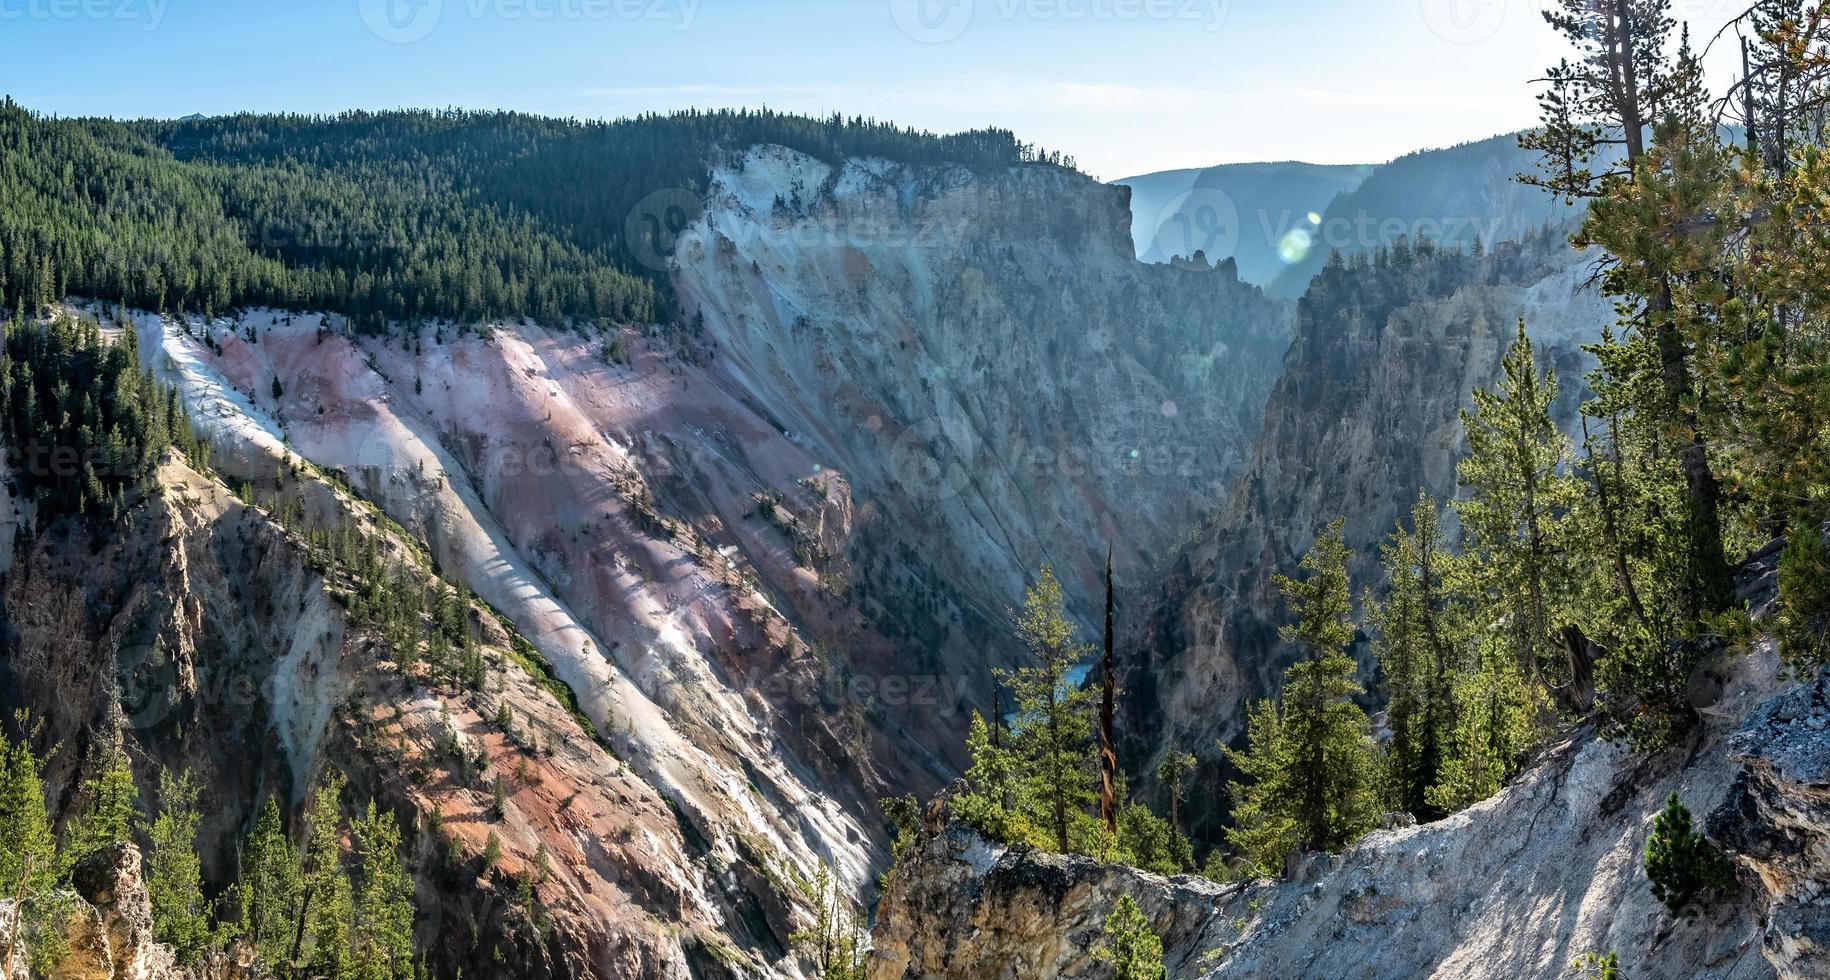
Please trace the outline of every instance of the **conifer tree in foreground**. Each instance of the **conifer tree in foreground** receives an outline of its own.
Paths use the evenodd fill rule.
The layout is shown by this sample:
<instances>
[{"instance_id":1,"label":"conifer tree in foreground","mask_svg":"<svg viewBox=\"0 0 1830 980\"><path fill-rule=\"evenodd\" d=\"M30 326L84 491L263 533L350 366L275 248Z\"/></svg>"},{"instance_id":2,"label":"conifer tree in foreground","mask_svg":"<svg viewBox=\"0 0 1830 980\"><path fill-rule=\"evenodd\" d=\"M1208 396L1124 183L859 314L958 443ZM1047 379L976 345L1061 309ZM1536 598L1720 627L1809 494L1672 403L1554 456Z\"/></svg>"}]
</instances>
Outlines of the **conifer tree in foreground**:
<instances>
[{"instance_id":1,"label":"conifer tree in foreground","mask_svg":"<svg viewBox=\"0 0 1830 980\"><path fill-rule=\"evenodd\" d=\"M1470 448L1457 469L1464 495L1455 504L1465 532L1470 574L1477 593L1503 615L1512 655L1528 677L1548 685L1566 679L1556 662L1563 649L1557 635L1573 596L1573 583L1566 517L1582 493L1572 472L1573 452L1552 418L1552 408L1558 396L1556 377L1537 368L1535 350L1521 319L1515 340L1502 361L1502 378L1492 390L1475 389L1473 410L1462 414Z\"/></svg>"},{"instance_id":2,"label":"conifer tree in foreground","mask_svg":"<svg viewBox=\"0 0 1830 980\"><path fill-rule=\"evenodd\" d=\"M1134 899L1128 895L1123 897L1105 922L1102 944L1095 949L1097 958L1111 964L1114 980L1164 980L1166 973L1161 939L1151 930L1149 922Z\"/></svg>"},{"instance_id":3,"label":"conifer tree in foreground","mask_svg":"<svg viewBox=\"0 0 1830 980\"><path fill-rule=\"evenodd\" d=\"M67 827L63 849L65 866L72 865L101 849L130 840L137 807L138 791L125 753L120 747L108 747L96 768L86 777L78 794L83 806Z\"/></svg>"},{"instance_id":4,"label":"conifer tree in foreground","mask_svg":"<svg viewBox=\"0 0 1830 980\"><path fill-rule=\"evenodd\" d=\"M1672 187L1668 137L1657 133L1649 146L1646 132L1681 116L1699 144L1717 144L1713 125L1701 126L1700 70L1686 45L1674 55L1668 50L1675 27L1668 0L1558 0L1546 13L1547 22L1567 39L1575 56L1547 69L1541 125L1520 139L1522 147L1541 153L1542 170L1520 177L1569 201L1589 198L1595 203L1577 241L1604 247L1612 259L1604 289L1621 300L1623 324L1657 350L1653 371L1658 396L1641 407L1673 436L1675 471L1682 477L1688 602L1701 616L1721 611L1733 601L1733 579L1723 539L1723 492L1712 457L1711 431L1703 422L1690 318L1679 294L1686 284L1709 282L1692 264L1697 255L1685 240L1709 224L1692 224L1684 210L1699 200L1695 186Z\"/></svg>"},{"instance_id":5,"label":"conifer tree in foreground","mask_svg":"<svg viewBox=\"0 0 1830 980\"><path fill-rule=\"evenodd\" d=\"M1057 851L1066 853L1073 848L1075 824L1084 819L1095 798L1092 743L1091 692L1068 684L1067 676L1074 665L1086 658L1087 648L1078 641L1076 628L1067 616L1062 589L1051 566L1044 565L1038 582L1026 592L1025 607L1018 619L1018 632L1030 654L1031 664L1006 674L1016 708L1012 745L1029 777L1020 793L1034 802L1037 818Z\"/></svg>"},{"instance_id":6,"label":"conifer tree in foreground","mask_svg":"<svg viewBox=\"0 0 1830 980\"><path fill-rule=\"evenodd\" d=\"M302 888L297 851L284 831L277 800L270 795L242 849L240 880L237 886L241 918L241 933L267 964L278 966L288 962Z\"/></svg>"},{"instance_id":7,"label":"conifer tree in foreground","mask_svg":"<svg viewBox=\"0 0 1830 980\"><path fill-rule=\"evenodd\" d=\"M1374 646L1385 678L1388 727L1391 733L1383 758L1383 781L1390 806L1426 822L1447 815L1428 800L1428 790L1441 780L1453 727L1452 680L1462 661L1461 619L1465 615L1448 583L1454 575L1454 559L1441 548L1440 512L1432 500L1421 493L1411 515L1411 531L1399 526L1383 551L1389 586L1384 602L1375 602L1369 593L1366 605L1374 631Z\"/></svg>"},{"instance_id":8,"label":"conifer tree in foreground","mask_svg":"<svg viewBox=\"0 0 1830 980\"><path fill-rule=\"evenodd\" d=\"M355 820L351 829L354 852L351 941L352 976L368 980L410 980L413 974L414 886L399 857L400 832L393 812L378 812L374 800L370 800L363 815Z\"/></svg>"},{"instance_id":9,"label":"conifer tree in foreground","mask_svg":"<svg viewBox=\"0 0 1830 980\"><path fill-rule=\"evenodd\" d=\"M181 964L195 964L215 940L208 905L202 891L201 866L196 850L196 837L201 818L198 808L199 787L191 773L174 774L166 769L160 772L158 813L145 829L150 848L147 858L146 882L152 911L155 938L173 948Z\"/></svg>"},{"instance_id":10,"label":"conifer tree in foreground","mask_svg":"<svg viewBox=\"0 0 1830 980\"><path fill-rule=\"evenodd\" d=\"M311 796L307 817L307 841L302 872L301 897L290 958L293 963L305 963L316 976L346 977L351 967L349 927L353 904L349 881L343 869L339 798L344 784L336 774L326 774Z\"/></svg>"},{"instance_id":11,"label":"conifer tree in foreground","mask_svg":"<svg viewBox=\"0 0 1830 980\"><path fill-rule=\"evenodd\" d=\"M1731 861L1694 828L1690 812L1673 792L1664 809L1656 818L1645 849L1645 866L1654 896L1663 903L1674 917L1693 916L1699 907L1732 891L1736 885Z\"/></svg>"},{"instance_id":12,"label":"conifer tree in foreground","mask_svg":"<svg viewBox=\"0 0 1830 980\"><path fill-rule=\"evenodd\" d=\"M1236 825L1227 838L1261 873L1276 873L1290 852L1302 845L1333 852L1344 848L1376 822L1375 767L1368 717L1350 698L1363 692L1355 677L1357 667L1346 652L1354 634L1347 568L1349 552L1341 536L1345 521L1336 520L1301 563L1307 577L1278 579L1299 620L1284 630L1285 639L1305 646L1309 658L1287 669L1279 704L1263 700L1250 711L1247 752L1226 751L1247 781L1231 784Z\"/></svg>"},{"instance_id":13,"label":"conifer tree in foreground","mask_svg":"<svg viewBox=\"0 0 1830 980\"><path fill-rule=\"evenodd\" d=\"M6 942L4 967L10 975L16 966L26 962L42 969L59 958L65 950L56 926L63 907L56 895L59 874L56 847L44 798L39 762L28 746L36 728L22 711L16 718L23 735L16 741L0 736L0 897L20 909L23 928L13 930Z\"/></svg>"}]
</instances>

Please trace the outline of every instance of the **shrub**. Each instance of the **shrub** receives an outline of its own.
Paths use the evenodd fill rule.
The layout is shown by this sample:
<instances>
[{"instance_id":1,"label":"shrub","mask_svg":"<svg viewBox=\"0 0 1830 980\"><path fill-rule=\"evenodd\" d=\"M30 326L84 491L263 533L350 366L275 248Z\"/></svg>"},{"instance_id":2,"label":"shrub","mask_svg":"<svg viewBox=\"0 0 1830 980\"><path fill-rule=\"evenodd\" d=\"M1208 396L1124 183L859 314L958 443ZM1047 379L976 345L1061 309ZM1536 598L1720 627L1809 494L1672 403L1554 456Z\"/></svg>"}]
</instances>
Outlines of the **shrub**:
<instances>
[{"instance_id":1,"label":"shrub","mask_svg":"<svg viewBox=\"0 0 1830 980\"><path fill-rule=\"evenodd\" d=\"M1781 557L1778 566L1779 607L1777 635L1786 664L1801 672L1813 671L1830 662L1830 638L1826 634L1826 625L1830 625L1830 550L1821 534L1806 530L1793 533Z\"/></svg>"},{"instance_id":2,"label":"shrub","mask_svg":"<svg viewBox=\"0 0 1830 980\"><path fill-rule=\"evenodd\" d=\"M1732 862L1694 828L1690 813L1674 792L1657 818L1645 849L1645 862L1653 893L1676 918L1691 915L1699 908L1732 891L1735 886Z\"/></svg>"},{"instance_id":3,"label":"shrub","mask_svg":"<svg viewBox=\"0 0 1830 980\"><path fill-rule=\"evenodd\" d=\"M1122 859L1138 867L1165 876L1180 874L1193 862L1189 842L1164 819L1155 815L1146 805L1132 802L1119 813L1119 842Z\"/></svg>"},{"instance_id":4,"label":"shrub","mask_svg":"<svg viewBox=\"0 0 1830 980\"><path fill-rule=\"evenodd\" d=\"M1114 980L1164 980L1166 973L1161 939L1150 929L1150 924L1133 898L1124 896L1106 920L1104 931L1105 942L1095 951L1099 960L1112 964Z\"/></svg>"}]
</instances>

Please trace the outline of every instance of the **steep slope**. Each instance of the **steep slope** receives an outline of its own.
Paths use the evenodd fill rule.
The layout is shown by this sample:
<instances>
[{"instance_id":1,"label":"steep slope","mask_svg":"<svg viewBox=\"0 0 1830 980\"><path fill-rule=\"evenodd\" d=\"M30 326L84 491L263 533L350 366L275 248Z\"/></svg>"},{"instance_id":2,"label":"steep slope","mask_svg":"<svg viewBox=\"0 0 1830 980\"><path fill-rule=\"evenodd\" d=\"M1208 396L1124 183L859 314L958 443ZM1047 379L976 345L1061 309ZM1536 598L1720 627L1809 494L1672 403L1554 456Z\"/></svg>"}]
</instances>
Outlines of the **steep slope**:
<instances>
[{"instance_id":1,"label":"steep slope","mask_svg":"<svg viewBox=\"0 0 1830 980\"><path fill-rule=\"evenodd\" d=\"M778 438L645 354L640 368L612 371L584 337L523 328L486 337L433 326L417 337L353 339L320 319L254 312L238 321L180 323L146 315L138 319L141 348L156 372L176 383L219 447L214 465L257 486L272 479L275 455L291 452L340 475L426 547L434 566L507 616L568 686L616 759L602 762L653 786L700 850L685 867L717 867L750 896L778 956L798 923L796 909L806 900L792 884L826 862L855 890L870 878L877 826L861 822L867 782L876 778L921 785L920 760L904 743L877 746L889 771L873 778L870 722L822 699L822 663L764 595L818 603L821 593L774 525L753 516L756 474L738 448L777 447ZM646 481L678 463L690 466L680 478L699 493L691 522L671 515L669 489ZM817 514L828 500L780 475L783 491ZM679 444L692 444L704 457L667 456ZM676 405L668 393L691 386L695 397ZM833 510L844 511L842 484L831 489ZM567 780L591 784L603 775L584 771Z\"/></svg>"},{"instance_id":2,"label":"steep slope","mask_svg":"<svg viewBox=\"0 0 1830 980\"><path fill-rule=\"evenodd\" d=\"M1563 382L1562 415L1573 420L1587 356L1580 350L1613 316L1604 298L1586 287L1583 261L1556 239L1538 238L1522 246L1507 244L1478 259L1443 251L1411 251L1386 263L1324 269L1298 307L1296 333L1250 463L1210 523L1169 566L1158 596L1145 606L1142 633L1124 667L1124 716L1131 734L1128 770L1152 773L1156 755L1178 745L1213 764L1221 744L1238 736L1247 700L1272 692L1294 654L1276 635L1285 611L1273 577L1292 571L1319 531L1336 517L1346 517L1346 541L1356 551L1355 582L1372 583L1377 575L1377 547L1424 489L1441 500L1452 493L1463 442L1459 416L1473 388L1491 383L1520 317ZM1211 838L1219 832L1217 808L1196 806L1194 831Z\"/></svg>"},{"instance_id":3,"label":"steep slope","mask_svg":"<svg viewBox=\"0 0 1830 980\"><path fill-rule=\"evenodd\" d=\"M710 366L822 466L843 473L862 504L885 528L875 556L859 556L858 604L879 619L934 609L932 627L906 632L924 671L973 680L979 705L988 701L990 667L1009 662L1001 634L987 635L1044 562L1053 562L1075 597L1093 596L1108 542L1116 546L1121 571L1137 572L1181 538L1207 500L1241 469L1287 338L1287 308L1238 280L1231 265L1201 270L1139 264L1126 236L1125 192L1053 167L1029 166L976 176L958 168L916 168L865 158L837 168L793 151L765 146L717 168L704 213L681 234L674 256L676 290L715 354Z\"/></svg>"},{"instance_id":4,"label":"steep slope","mask_svg":"<svg viewBox=\"0 0 1830 980\"><path fill-rule=\"evenodd\" d=\"M79 767L113 744L127 746L141 787L151 787L156 766L190 771L203 788L199 849L208 883L219 891L234 875L236 849L263 800L272 794L296 822L307 790L333 771L349 781L346 808L371 800L397 813L415 859L419 934L429 965L440 975L483 975L504 959L525 976L794 975L753 892L735 867L724 880L700 873L699 849L664 796L588 737L573 713L516 648L520 641L479 606L464 610L490 682L479 690L436 680L407 664L351 596L365 588L318 543L347 532L436 587L422 556L381 517L295 459L268 458L263 485L234 492L173 456L162 466L154 494L109 532L38 536L5 581L7 695L38 711L40 747L61 746L44 773L55 813L70 805ZM533 887L551 928L543 932L514 896L544 848L551 871ZM506 779L502 816L489 814L492 773ZM482 856L492 836L502 851L493 867Z\"/></svg>"},{"instance_id":5,"label":"steep slope","mask_svg":"<svg viewBox=\"0 0 1830 980\"><path fill-rule=\"evenodd\" d=\"M1131 190L1132 238L1140 261L1159 263L1188 258L1203 250L1210 261L1236 260L1242 280L1268 287L1288 264L1281 248L1289 232L1310 227L1306 217L1326 210L1339 195L1353 191L1375 168L1363 165L1331 166L1289 162L1234 164L1201 169L1167 171L1114 181Z\"/></svg>"},{"instance_id":6,"label":"steep slope","mask_svg":"<svg viewBox=\"0 0 1830 980\"><path fill-rule=\"evenodd\" d=\"M1134 898L1163 942L1171 976L1218 980L1295 977L1567 977L1583 954L1617 952L1624 976L1803 980L1821 975L1830 932L1820 897L1830 880L1823 854L1830 845L1830 676L1795 685L1780 681L1770 645L1721 665L1733 676L1695 751L1644 757L1584 730L1545 752L1538 766L1496 797L1438 824L1376 831L1341 856L1305 856L1290 881L1224 885L1197 878L1166 879L1084 858L1007 851L947 822L946 803L937 802L880 907L870 980L970 980L993 976L1108 977L1094 955L1105 919L1122 896ZM1707 834L1734 857L1741 891L1696 919L1675 922L1652 895L1643 871L1643 849L1654 818L1674 791L1702 816Z\"/></svg>"},{"instance_id":7,"label":"steep slope","mask_svg":"<svg viewBox=\"0 0 1830 980\"><path fill-rule=\"evenodd\" d=\"M838 169L781 148L759 148L718 171L703 222L683 237L675 272L692 329L404 322L374 333L339 315L249 309L216 318L125 312L146 367L177 389L243 500L202 474L171 470L150 537L124 536L89 573L139 610L128 624L95 616L71 598L85 567L79 543L18 559L13 588L38 590L12 604L19 703L44 706L78 690L88 699L46 737L92 740L124 726L149 746L146 760L193 767L209 786L206 867L219 884L262 793L277 791L295 809L327 765L422 824L442 823L446 842L417 845L438 962L456 965L505 949L530 972L590 975L798 975L790 937L808 921L807 881L826 864L850 893L868 896L888 842L874 800L891 792L932 792L958 771L964 710L989 707L990 669L1010 661L1002 619L1040 563L1052 559L1089 594L1103 543L1116 540L1127 569L1168 548L1202 506L1189 487L1218 488L1241 467L1286 336L1287 311L1230 272L1140 266L1124 236L1124 192L1047 165L991 171L858 160ZM494 696L429 691L393 669L371 630L350 621L308 544L260 510L270 505L329 529L349 512L432 575L474 593ZM485 895L505 895L539 849L576 866L548 897L564 942L534 942L511 907L467 900L445 852L473 857L493 828L505 855ZM504 827L479 818L477 771L522 769ZM66 661L45 648L55 636L84 636L98 656ZM942 245L894 237L906 225L943 230ZM528 731L489 733L503 702ZM236 603L259 603L261 615L235 620ZM440 757L453 741L465 747L455 768ZM142 597L129 582L163 583Z\"/></svg>"}]
</instances>

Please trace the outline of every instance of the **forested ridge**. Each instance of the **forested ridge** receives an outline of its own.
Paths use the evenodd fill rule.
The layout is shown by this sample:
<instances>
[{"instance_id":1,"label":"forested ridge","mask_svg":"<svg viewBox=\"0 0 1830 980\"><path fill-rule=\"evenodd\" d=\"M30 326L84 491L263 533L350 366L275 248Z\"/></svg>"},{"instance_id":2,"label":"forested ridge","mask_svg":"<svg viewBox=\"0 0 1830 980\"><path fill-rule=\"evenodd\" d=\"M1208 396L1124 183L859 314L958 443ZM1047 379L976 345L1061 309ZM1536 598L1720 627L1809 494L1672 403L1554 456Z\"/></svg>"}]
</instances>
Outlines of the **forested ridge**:
<instances>
[{"instance_id":1,"label":"forested ridge","mask_svg":"<svg viewBox=\"0 0 1830 980\"><path fill-rule=\"evenodd\" d=\"M670 314L668 287L657 260L671 239L641 212L653 194L703 192L716 155L760 143L781 144L832 162L859 155L988 169L1036 161L1072 166L997 129L940 136L858 118L812 118L762 111L685 112L606 122L583 122L504 112L404 111L323 116L250 114L179 122L45 118L9 100L0 103L0 294L7 308L38 308L70 295L85 295L155 310L213 313L253 305L344 313L369 330L416 317L471 321L528 318L550 325L584 321L634 323L664 321ZM678 220L658 205L655 220Z\"/></svg>"}]
</instances>

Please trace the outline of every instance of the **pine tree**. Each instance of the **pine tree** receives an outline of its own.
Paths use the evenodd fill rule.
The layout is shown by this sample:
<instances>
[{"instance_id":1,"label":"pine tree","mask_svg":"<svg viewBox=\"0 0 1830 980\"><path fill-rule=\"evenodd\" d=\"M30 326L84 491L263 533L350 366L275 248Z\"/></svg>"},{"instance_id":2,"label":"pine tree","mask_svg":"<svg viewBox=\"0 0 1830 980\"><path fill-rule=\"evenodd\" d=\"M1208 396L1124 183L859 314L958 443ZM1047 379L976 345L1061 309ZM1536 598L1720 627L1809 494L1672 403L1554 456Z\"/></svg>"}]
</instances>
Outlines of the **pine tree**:
<instances>
[{"instance_id":1,"label":"pine tree","mask_svg":"<svg viewBox=\"0 0 1830 980\"><path fill-rule=\"evenodd\" d=\"M1697 256L1714 248L1707 240L1723 233L1694 176L1720 148L1701 87L1701 71L1685 35L1678 52L1667 53L1674 26L1668 0L1561 0L1545 17L1569 42L1577 57L1549 68L1541 101L1542 126L1521 137L1521 146L1541 152L1542 174L1519 177L1569 200L1591 198L1594 202L1577 242L1605 247L1613 263L1604 279L1606 292L1620 298L1624 322L1656 346L1659 398L1644 409L1657 413L1676 439L1678 470L1684 481L1688 601L1700 617L1726 609L1733 600L1733 580L1722 537L1722 490L1711 459L1710 434L1703 424L1682 290L1721 281L1695 266ZM1624 150L1624 160L1616 164L1615 146Z\"/></svg>"},{"instance_id":2,"label":"pine tree","mask_svg":"<svg viewBox=\"0 0 1830 980\"><path fill-rule=\"evenodd\" d=\"M304 964L317 975L339 978L348 976L351 964L349 930L353 901L350 884L344 870L340 802L343 780L334 773L326 773L312 794L307 814L307 840L301 874L301 895L289 961Z\"/></svg>"},{"instance_id":3,"label":"pine tree","mask_svg":"<svg viewBox=\"0 0 1830 980\"><path fill-rule=\"evenodd\" d=\"M1690 813L1674 792L1656 819L1645 849L1645 866L1654 896L1665 905L1673 917L1693 916L1699 907L1732 891L1736 887L1732 862L1694 828Z\"/></svg>"},{"instance_id":4,"label":"pine tree","mask_svg":"<svg viewBox=\"0 0 1830 980\"><path fill-rule=\"evenodd\" d=\"M400 833L392 812L378 813L374 801L370 801L363 816L353 823L352 832L355 854L351 939L351 964L354 976L366 980L411 980L413 961L413 884L399 857Z\"/></svg>"},{"instance_id":5,"label":"pine tree","mask_svg":"<svg viewBox=\"0 0 1830 980\"><path fill-rule=\"evenodd\" d=\"M1051 566L1043 566L1038 583L1027 591L1024 610L1018 620L1018 631L1034 663L1005 674L1017 709L1011 737L1025 783L1018 798L1033 802L1035 822L1046 828L1055 850L1065 853L1073 850L1075 825L1095 800L1092 742L1091 692L1070 685L1066 678L1072 666L1084 659L1088 649L1077 641L1076 629L1067 616L1062 590Z\"/></svg>"},{"instance_id":6,"label":"pine tree","mask_svg":"<svg viewBox=\"0 0 1830 980\"><path fill-rule=\"evenodd\" d=\"M1830 545L1814 525L1795 528L1780 559L1778 567L1779 615L1775 631L1786 663L1803 676L1813 674L1830 661Z\"/></svg>"},{"instance_id":7,"label":"pine tree","mask_svg":"<svg viewBox=\"0 0 1830 980\"><path fill-rule=\"evenodd\" d=\"M995 734L992 726L1004 727L1001 720L989 722L975 710L967 735L967 749L972 762L965 775L971 791L954 802L954 811L962 821L994 840L1005 843L1029 842L1036 835L1030 832L1028 819L1016 810L1017 776L1017 760Z\"/></svg>"},{"instance_id":8,"label":"pine tree","mask_svg":"<svg viewBox=\"0 0 1830 980\"><path fill-rule=\"evenodd\" d=\"M196 850L196 837L201 818L198 808L199 787L189 771L175 775L167 768L159 773L159 810L145 830L150 847L147 859L146 883L153 916L154 934L158 941L172 947L182 965L194 965L215 941L207 902L202 892L201 867Z\"/></svg>"},{"instance_id":9,"label":"pine tree","mask_svg":"<svg viewBox=\"0 0 1830 980\"><path fill-rule=\"evenodd\" d=\"M487 836L481 858L482 869L485 874L490 873L499 865L502 853L502 846L499 838L493 830Z\"/></svg>"},{"instance_id":10,"label":"pine tree","mask_svg":"<svg viewBox=\"0 0 1830 980\"><path fill-rule=\"evenodd\" d=\"M101 849L131 840L132 829L137 810L138 791L125 752L117 747L111 747L84 781L78 797L84 801L83 808L72 820L66 830L64 849L67 864L73 864Z\"/></svg>"},{"instance_id":11,"label":"pine tree","mask_svg":"<svg viewBox=\"0 0 1830 980\"><path fill-rule=\"evenodd\" d=\"M270 967L277 969L289 962L303 886L297 851L283 829L278 801L270 795L242 848L240 878L237 887L241 918L241 934Z\"/></svg>"},{"instance_id":12,"label":"pine tree","mask_svg":"<svg viewBox=\"0 0 1830 980\"><path fill-rule=\"evenodd\" d=\"M1451 581L1456 575L1453 558L1442 549L1439 509L1426 495L1420 495L1411 515L1412 531L1400 525L1386 545L1383 556L1390 587L1383 602L1366 601L1374 633L1374 646L1385 678L1387 723L1391 733L1383 758L1383 779L1389 806L1427 822L1446 814L1428 801L1427 791L1441 779L1454 721L1452 678L1461 665L1461 609Z\"/></svg>"},{"instance_id":13,"label":"pine tree","mask_svg":"<svg viewBox=\"0 0 1830 980\"><path fill-rule=\"evenodd\" d=\"M1156 773L1159 783L1164 787L1169 799L1169 821L1172 829L1179 838L1182 834L1179 806L1185 792L1183 779L1198 763L1192 754L1181 751L1172 745L1158 766Z\"/></svg>"},{"instance_id":14,"label":"pine tree","mask_svg":"<svg viewBox=\"0 0 1830 980\"><path fill-rule=\"evenodd\" d=\"M55 892L59 874L56 846L44 798L39 762L28 745L37 729L23 712L15 718L24 735L16 742L0 735L0 829L0 896L25 912L20 916L24 925L8 938L4 966L11 972L23 947L29 962L42 966L62 954L64 945L55 927L62 907Z\"/></svg>"},{"instance_id":15,"label":"pine tree","mask_svg":"<svg viewBox=\"0 0 1830 980\"><path fill-rule=\"evenodd\" d=\"M1521 319L1514 342L1502 362L1503 376L1495 389L1474 391L1474 410L1462 414L1470 451L1457 468L1464 495L1455 505L1474 561L1469 567L1479 593L1505 613L1514 654L1523 671L1536 681L1553 668L1553 653L1561 648L1556 636L1573 597L1565 516L1582 494L1571 469L1574 455L1551 415L1559 392L1555 376L1538 370L1535 351Z\"/></svg>"},{"instance_id":16,"label":"pine tree","mask_svg":"<svg viewBox=\"0 0 1830 980\"><path fill-rule=\"evenodd\" d=\"M1455 674L1452 691L1454 727L1448 733L1445 757L1437 781L1425 790L1426 805L1437 813L1456 812L1493 795L1517 772L1521 759L1537 737L1543 695L1523 678L1506 638L1488 636L1479 643L1480 656Z\"/></svg>"},{"instance_id":17,"label":"pine tree","mask_svg":"<svg viewBox=\"0 0 1830 980\"><path fill-rule=\"evenodd\" d=\"M1302 845L1337 852L1370 828L1376 820L1375 767L1368 717L1350 698L1363 692L1355 678L1356 666L1345 650L1354 636L1347 569L1349 552L1341 536L1345 521L1336 520L1302 561L1307 578L1278 580L1298 619L1284 630L1285 639L1307 647L1309 658L1287 669L1280 705L1262 702L1250 712L1247 752L1226 751L1248 782L1231 784L1236 825L1228 833L1229 840L1263 873L1278 869L1289 852Z\"/></svg>"},{"instance_id":18,"label":"pine tree","mask_svg":"<svg viewBox=\"0 0 1830 980\"><path fill-rule=\"evenodd\" d=\"M1129 895L1122 897L1107 919L1103 931L1103 942L1096 950L1097 958L1112 965L1113 980L1164 980L1166 973L1161 939L1152 930L1149 922L1134 899Z\"/></svg>"}]
</instances>

